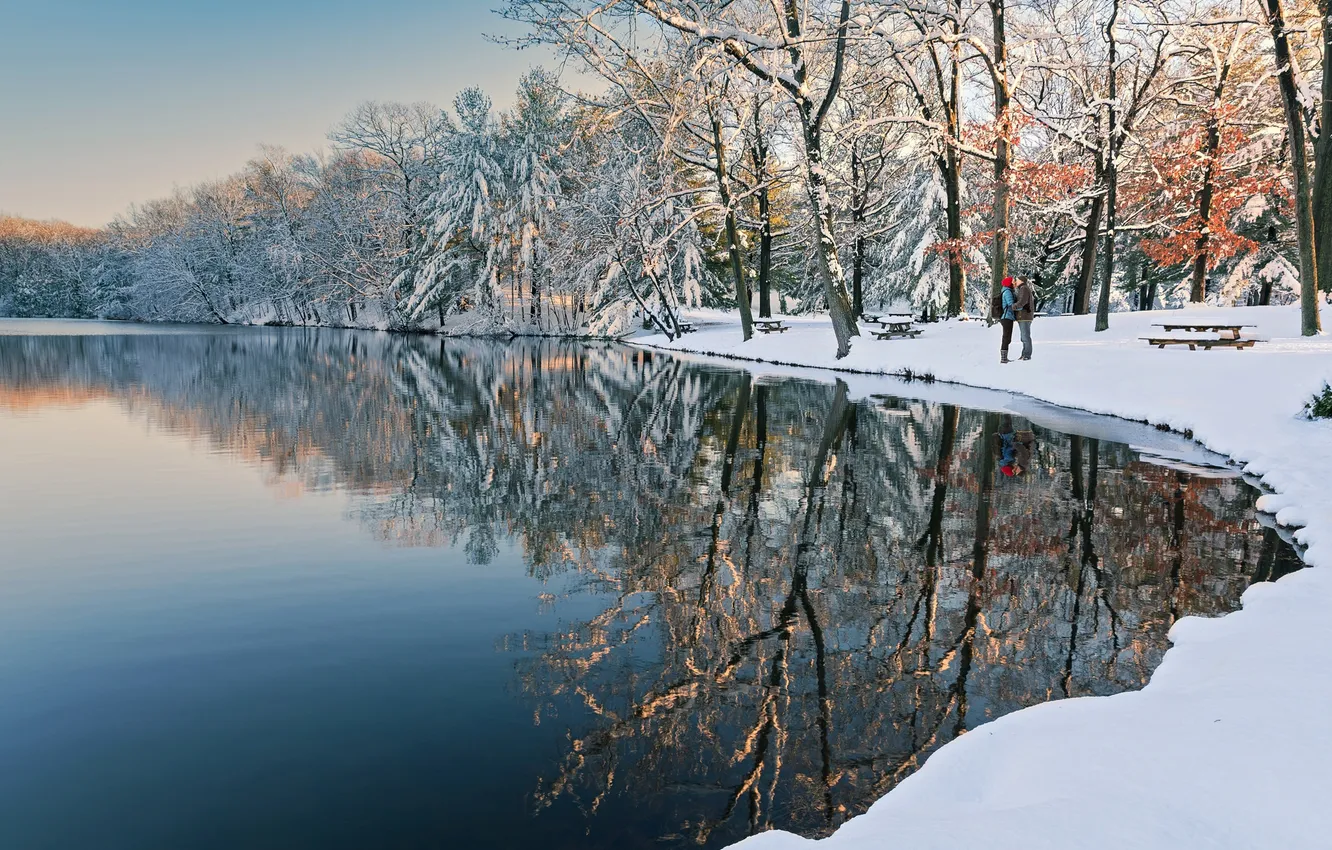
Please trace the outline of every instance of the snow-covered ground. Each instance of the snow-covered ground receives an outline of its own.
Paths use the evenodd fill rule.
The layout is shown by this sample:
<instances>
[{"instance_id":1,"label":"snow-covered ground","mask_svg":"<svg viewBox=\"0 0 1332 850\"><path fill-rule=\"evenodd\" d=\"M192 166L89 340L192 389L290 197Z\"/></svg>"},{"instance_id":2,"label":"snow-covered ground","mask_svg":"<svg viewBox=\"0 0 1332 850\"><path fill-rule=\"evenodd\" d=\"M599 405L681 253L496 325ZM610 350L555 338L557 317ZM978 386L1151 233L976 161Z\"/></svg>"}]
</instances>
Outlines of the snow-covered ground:
<instances>
[{"instance_id":1,"label":"snow-covered ground","mask_svg":"<svg viewBox=\"0 0 1332 850\"><path fill-rule=\"evenodd\" d=\"M1302 406L1332 375L1332 335L1301 339L1296 308L1271 307L1112 314L1110 331L1093 334L1093 317L1038 318L1034 324L1035 356L1031 362L998 363L999 328L972 321L928 325L918 339L878 341L865 334L840 362L827 319L792 317L790 331L741 342L737 321L719 312L693 314L701 330L673 342L661 337L639 337L637 344L802 367L927 375L946 381L1019 393L1055 404L1169 426L1236 460L1273 490L1258 505L1292 527L1311 568L1246 591L1242 610L1219 619L1182 619L1170 633L1174 645L1145 690L1110 697L1063 700L1022 710L979 728L937 751L920 771L822 843L774 831L741 842L744 850L907 848L1322 848L1332 847L1332 644L1325 624L1332 612L1332 422L1300 419ZM1244 334L1266 341L1249 351L1156 349L1138 338L1163 335L1153 322L1216 321L1257 325ZM854 393L882 381L850 380ZM906 393L927 395L921 384L909 384ZM1332 327L1332 308L1324 308L1323 327Z\"/></svg>"}]
</instances>

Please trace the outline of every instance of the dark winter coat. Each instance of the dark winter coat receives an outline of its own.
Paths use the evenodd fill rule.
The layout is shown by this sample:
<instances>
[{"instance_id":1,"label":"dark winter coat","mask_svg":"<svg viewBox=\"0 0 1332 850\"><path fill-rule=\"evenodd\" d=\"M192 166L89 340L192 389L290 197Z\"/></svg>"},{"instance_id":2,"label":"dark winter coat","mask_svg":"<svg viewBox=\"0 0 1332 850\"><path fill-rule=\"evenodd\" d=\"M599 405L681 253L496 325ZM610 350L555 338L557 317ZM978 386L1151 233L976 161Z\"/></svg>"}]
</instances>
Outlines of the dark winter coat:
<instances>
[{"instance_id":1,"label":"dark winter coat","mask_svg":"<svg viewBox=\"0 0 1332 850\"><path fill-rule=\"evenodd\" d=\"M1020 281L1015 288L1014 305L1013 309L1017 321L1031 321L1034 317L1034 294L1030 285L1025 281Z\"/></svg>"}]
</instances>

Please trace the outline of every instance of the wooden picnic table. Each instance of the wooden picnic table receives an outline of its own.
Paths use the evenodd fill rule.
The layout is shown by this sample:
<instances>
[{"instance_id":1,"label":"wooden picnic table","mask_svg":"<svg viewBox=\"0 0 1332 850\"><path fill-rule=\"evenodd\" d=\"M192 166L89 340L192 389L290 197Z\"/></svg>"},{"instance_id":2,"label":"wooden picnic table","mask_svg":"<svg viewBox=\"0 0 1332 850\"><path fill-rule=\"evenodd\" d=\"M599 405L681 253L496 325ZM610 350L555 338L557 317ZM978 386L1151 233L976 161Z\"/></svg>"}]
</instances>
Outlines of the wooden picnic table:
<instances>
[{"instance_id":1,"label":"wooden picnic table","mask_svg":"<svg viewBox=\"0 0 1332 850\"><path fill-rule=\"evenodd\" d=\"M882 314L863 314L862 317L865 321L881 325L886 324L891 324L910 323L915 321L914 315L906 313L884 313Z\"/></svg>"},{"instance_id":2,"label":"wooden picnic table","mask_svg":"<svg viewBox=\"0 0 1332 850\"><path fill-rule=\"evenodd\" d=\"M762 333L783 333L790 329L789 326L785 325L782 320L755 320L754 327Z\"/></svg>"},{"instance_id":3,"label":"wooden picnic table","mask_svg":"<svg viewBox=\"0 0 1332 850\"><path fill-rule=\"evenodd\" d=\"M1242 339L1220 338L1211 339L1191 338L1180 338L1141 338L1160 349L1164 349L1168 345L1187 345L1191 351L1199 347L1209 350L1215 347L1233 348L1239 350L1252 347L1259 341L1252 339Z\"/></svg>"},{"instance_id":4,"label":"wooden picnic table","mask_svg":"<svg viewBox=\"0 0 1332 850\"><path fill-rule=\"evenodd\" d=\"M871 328L870 332L873 337L880 340L886 340L896 338L913 338L922 333L920 329L913 327L914 316L907 314L868 314L861 316L865 321L879 326L878 330Z\"/></svg>"},{"instance_id":5,"label":"wooden picnic table","mask_svg":"<svg viewBox=\"0 0 1332 850\"><path fill-rule=\"evenodd\" d=\"M1141 338L1160 349L1164 349L1167 345L1187 345L1191 352L1201 346L1204 350L1210 350L1215 347L1223 347L1243 350L1254 346L1259 340L1241 338L1241 329L1255 327L1254 325L1204 322L1200 323L1185 323L1159 323L1152 326L1163 328L1166 332L1183 331L1194 333L1216 332L1219 336L1215 338L1185 337L1147 337Z\"/></svg>"},{"instance_id":6,"label":"wooden picnic table","mask_svg":"<svg viewBox=\"0 0 1332 850\"><path fill-rule=\"evenodd\" d=\"M693 322L678 322L677 327L680 334L686 334L694 332L698 329Z\"/></svg>"},{"instance_id":7,"label":"wooden picnic table","mask_svg":"<svg viewBox=\"0 0 1332 850\"><path fill-rule=\"evenodd\" d=\"M1257 327L1251 324L1198 323L1160 323L1152 326L1162 328L1167 332L1179 331L1200 332L1214 332L1220 334L1228 333L1229 337L1223 336L1222 339L1239 340L1241 329Z\"/></svg>"},{"instance_id":8,"label":"wooden picnic table","mask_svg":"<svg viewBox=\"0 0 1332 850\"><path fill-rule=\"evenodd\" d=\"M914 338L922 333L921 329L895 324L880 330L871 330L871 335L877 339L882 340L886 340L896 338Z\"/></svg>"}]
</instances>

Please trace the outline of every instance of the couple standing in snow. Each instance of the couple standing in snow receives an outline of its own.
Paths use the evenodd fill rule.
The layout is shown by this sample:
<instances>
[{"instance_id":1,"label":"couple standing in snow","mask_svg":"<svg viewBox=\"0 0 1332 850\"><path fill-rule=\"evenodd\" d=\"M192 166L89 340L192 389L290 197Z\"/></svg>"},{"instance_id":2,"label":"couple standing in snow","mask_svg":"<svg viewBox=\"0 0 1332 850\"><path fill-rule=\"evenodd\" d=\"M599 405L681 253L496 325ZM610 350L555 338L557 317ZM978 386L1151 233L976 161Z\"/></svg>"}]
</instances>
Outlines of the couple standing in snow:
<instances>
[{"instance_id":1,"label":"couple standing in snow","mask_svg":"<svg viewBox=\"0 0 1332 850\"><path fill-rule=\"evenodd\" d=\"M1011 342L1014 323L1018 323L1022 344L1022 353L1019 360L1031 360L1032 353L1031 323L1034 317L1034 296L1030 285L1024 280L1005 277L1002 282L1001 299L1002 313L1000 319L1002 330L1001 353L1001 363L1009 363L1008 352Z\"/></svg>"}]
</instances>

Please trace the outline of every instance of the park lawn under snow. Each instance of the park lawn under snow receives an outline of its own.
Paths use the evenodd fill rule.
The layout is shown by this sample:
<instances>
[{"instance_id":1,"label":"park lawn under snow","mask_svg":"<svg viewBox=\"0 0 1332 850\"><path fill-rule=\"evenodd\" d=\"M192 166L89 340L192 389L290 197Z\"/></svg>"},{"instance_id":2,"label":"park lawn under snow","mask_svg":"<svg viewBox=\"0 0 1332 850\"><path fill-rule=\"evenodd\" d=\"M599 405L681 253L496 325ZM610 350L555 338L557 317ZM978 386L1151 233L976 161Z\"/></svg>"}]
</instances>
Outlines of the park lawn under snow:
<instances>
[{"instance_id":1,"label":"park lawn under snow","mask_svg":"<svg viewBox=\"0 0 1332 850\"><path fill-rule=\"evenodd\" d=\"M1245 592L1242 610L1218 619L1184 618L1171 629L1172 647L1145 690L1112 696L1063 700L1028 708L989 723L939 749L920 771L821 843L774 831L740 842L745 850L901 848L1324 848L1332 846L1332 644L1327 623L1332 616L1332 421L1311 422L1298 416L1306 400L1332 377L1332 336L1300 338L1297 308L1268 307L1112 314L1110 331L1093 333L1093 316L1040 318L1034 322L1035 360L999 364L999 329L975 321L927 325L919 339L877 341L864 332L843 361L834 359L835 343L827 318L792 317L792 330L741 342L738 323L726 314L700 311L692 316L701 330L672 342L661 336L639 338L638 344L798 366L914 375L1025 394L1047 402L1169 426L1232 458L1274 491L1258 502L1283 525L1296 526L1309 568ZM1247 351L1156 349L1138 338L1163 335L1151 324L1194 320L1254 324L1244 334L1267 341ZM1323 308L1323 327L1332 327L1332 308Z\"/></svg>"}]
</instances>

